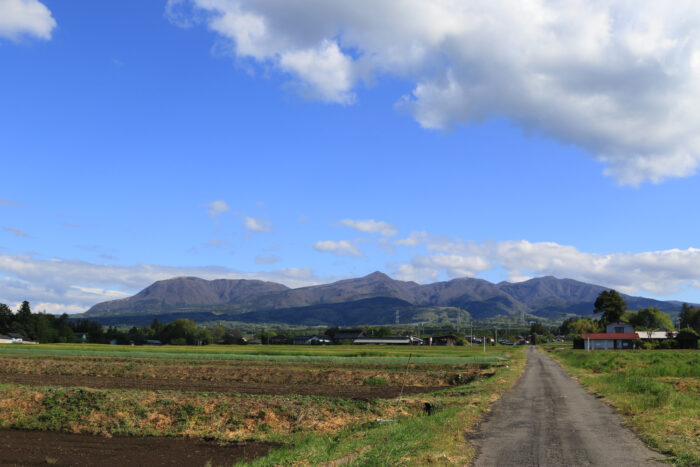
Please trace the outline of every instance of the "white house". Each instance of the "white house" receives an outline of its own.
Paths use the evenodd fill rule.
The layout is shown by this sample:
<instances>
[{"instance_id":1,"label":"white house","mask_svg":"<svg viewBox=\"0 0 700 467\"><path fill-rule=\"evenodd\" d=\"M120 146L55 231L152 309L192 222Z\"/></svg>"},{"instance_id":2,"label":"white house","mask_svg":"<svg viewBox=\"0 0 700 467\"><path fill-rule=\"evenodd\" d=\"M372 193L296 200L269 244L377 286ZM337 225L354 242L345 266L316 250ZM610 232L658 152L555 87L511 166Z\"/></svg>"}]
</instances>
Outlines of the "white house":
<instances>
[{"instance_id":1,"label":"white house","mask_svg":"<svg viewBox=\"0 0 700 467\"><path fill-rule=\"evenodd\" d=\"M23 339L22 335L15 333L9 333L6 335L0 335L0 344L2 344L23 343Z\"/></svg>"},{"instance_id":2,"label":"white house","mask_svg":"<svg viewBox=\"0 0 700 467\"><path fill-rule=\"evenodd\" d=\"M669 331L662 328L648 331L640 331L639 334L641 339L660 340L670 339L675 338L678 332Z\"/></svg>"},{"instance_id":3,"label":"white house","mask_svg":"<svg viewBox=\"0 0 700 467\"><path fill-rule=\"evenodd\" d=\"M639 335L634 332L634 328L629 323L612 323L607 325L605 333L593 333L583 334L584 346L584 350L609 349L619 349L632 348L632 341L639 339Z\"/></svg>"}]
</instances>

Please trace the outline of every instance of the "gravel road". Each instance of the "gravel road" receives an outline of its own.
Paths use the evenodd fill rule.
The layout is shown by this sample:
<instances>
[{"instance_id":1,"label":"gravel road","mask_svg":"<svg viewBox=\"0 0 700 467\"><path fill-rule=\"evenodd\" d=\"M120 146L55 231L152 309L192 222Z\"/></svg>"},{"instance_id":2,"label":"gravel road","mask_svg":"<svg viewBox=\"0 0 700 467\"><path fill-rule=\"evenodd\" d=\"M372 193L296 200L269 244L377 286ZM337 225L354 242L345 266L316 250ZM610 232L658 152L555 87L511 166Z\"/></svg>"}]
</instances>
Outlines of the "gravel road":
<instances>
[{"instance_id":1,"label":"gravel road","mask_svg":"<svg viewBox=\"0 0 700 467\"><path fill-rule=\"evenodd\" d=\"M663 456L647 448L632 431L623 425L620 417L613 409L585 391L581 385L565 373L557 363L534 347L528 347L527 352L527 363L525 372L514 388L495 404L492 411L471 440L478 447L479 453L475 461L474 466L615 466L661 466L658 462Z\"/></svg>"}]
</instances>

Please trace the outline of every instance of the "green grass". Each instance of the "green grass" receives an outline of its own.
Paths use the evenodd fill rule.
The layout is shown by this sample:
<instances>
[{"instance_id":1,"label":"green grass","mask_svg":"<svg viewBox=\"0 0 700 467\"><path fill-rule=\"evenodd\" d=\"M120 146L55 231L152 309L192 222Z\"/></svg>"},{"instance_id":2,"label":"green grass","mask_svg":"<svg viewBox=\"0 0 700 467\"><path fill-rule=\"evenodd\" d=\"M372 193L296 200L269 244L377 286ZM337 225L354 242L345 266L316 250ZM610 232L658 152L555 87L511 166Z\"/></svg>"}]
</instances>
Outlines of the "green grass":
<instances>
[{"instance_id":1,"label":"green grass","mask_svg":"<svg viewBox=\"0 0 700 467\"><path fill-rule=\"evenodd\" d=\"M478 346L452 347L351 346L207 346L200 347L182 346L142 347L128 346L115 346L96 344L64 344L16 345L0 345L0 355L74 356L101 357L162 358L196 360L228 360L251 361L353 363L394 364L405 363L411 354L411 363L420 364L452 365L469 364L492 363L503 359L502 349L487 346L487 354Z\"/></svg>"},{"instance_id":2,"label":"green grass","mask_svg":"<svg viewBox=\"0 0 700 467\"><path fill-rule=\"evenodd\" d=\"M640 436L651 447L670 456L670 461L676 465L691 466L700 466L700 351L662 350L638 351L601 351L587 352L580 350L559 350L549 353L557 360L584 385L615 407L625 416L625 420Z\"/></svg>"}]
</instances>

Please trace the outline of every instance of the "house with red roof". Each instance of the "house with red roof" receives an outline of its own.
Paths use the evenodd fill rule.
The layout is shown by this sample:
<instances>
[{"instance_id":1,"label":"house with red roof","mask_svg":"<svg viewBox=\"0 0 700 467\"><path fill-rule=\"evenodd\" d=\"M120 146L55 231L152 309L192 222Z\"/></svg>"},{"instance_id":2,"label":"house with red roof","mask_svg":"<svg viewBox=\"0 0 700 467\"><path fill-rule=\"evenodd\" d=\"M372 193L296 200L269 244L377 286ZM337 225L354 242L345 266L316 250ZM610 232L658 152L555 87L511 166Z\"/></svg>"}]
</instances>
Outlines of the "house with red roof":
<instances>
[{"instance_id":1,"label":"house with red roof","mask_svg":"<svg viewBox=\"0 0 700 467\"><path fill-rule=\"evenodd\" d=\"M633 348L633 341L637 340L640 338L631 325L627 323L613 323L606 325L606 333L589 333L583 334L584 346L584 350L601 350L622 349Z\"/></svg>"}]
</instances>

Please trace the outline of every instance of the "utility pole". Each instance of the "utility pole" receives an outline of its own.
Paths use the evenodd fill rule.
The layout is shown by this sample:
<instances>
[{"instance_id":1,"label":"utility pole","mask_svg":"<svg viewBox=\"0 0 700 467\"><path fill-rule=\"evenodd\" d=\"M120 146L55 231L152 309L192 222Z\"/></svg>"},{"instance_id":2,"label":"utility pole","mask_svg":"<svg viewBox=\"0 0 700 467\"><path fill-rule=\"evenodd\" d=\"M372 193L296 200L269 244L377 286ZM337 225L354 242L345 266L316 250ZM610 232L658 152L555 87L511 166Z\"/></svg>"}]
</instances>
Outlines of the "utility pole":
<instances>
[{"instance_id":1,"label":"utility pole","mask_svg":"<svg viewBox=\"0 0 700 467\"><path fill-rule=\"evenodd\" d=\"M470 318L470 336L469 343L470 341L470 346L472 345L473 337L473 324Z\"/></svg>"}]
</instances>

